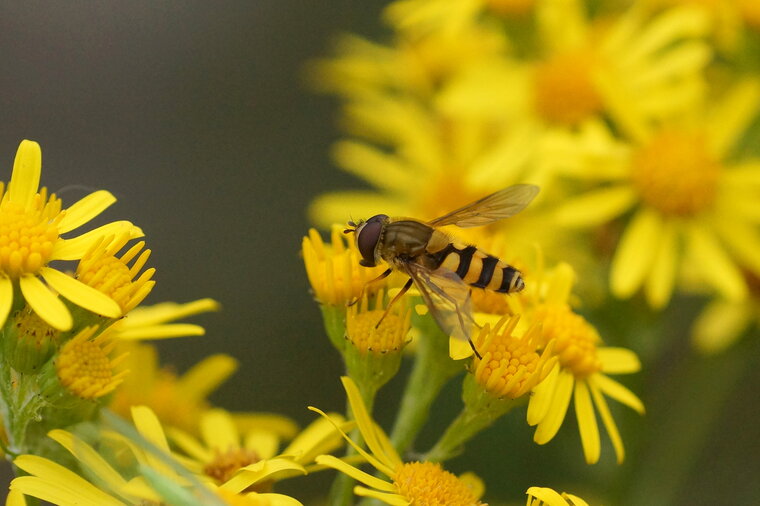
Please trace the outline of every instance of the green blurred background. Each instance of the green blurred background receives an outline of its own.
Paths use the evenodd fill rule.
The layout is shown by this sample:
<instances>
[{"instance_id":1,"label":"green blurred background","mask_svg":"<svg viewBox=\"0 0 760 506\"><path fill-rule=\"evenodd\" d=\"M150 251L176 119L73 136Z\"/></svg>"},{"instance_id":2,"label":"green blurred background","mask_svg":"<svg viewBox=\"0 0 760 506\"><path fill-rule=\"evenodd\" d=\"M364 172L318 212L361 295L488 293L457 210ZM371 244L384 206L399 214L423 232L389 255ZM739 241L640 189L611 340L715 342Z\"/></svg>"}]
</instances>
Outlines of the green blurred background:
<instances>
[{"instance_id":1,"label":"green blurred background","mask_svg":"<svg viewBox=\"0 0 760 506\"><path fill-rule=\"evenodd\" d=\"M163 360L182 371L212 352L225 352L240 359L239 372L212 397L215 403L232 410L281 412L305 424L315 418L306 405L342 411L344 401L338 379L342 366L322 332L318 309L311 299L299 253L301 238L309 228L304 208L313 197L331 189L356 187L359 183L334 168L329 159L329 146L338 137L336 101L309 93L302 74L306 61L327 54L333 36L345 30L376 38L384 33L378 21L383 2L263 0L259 1L172 2L132 1L2 3L0 10L2 126L0 130L0 157L8 180L17 144L23 137L40 142L44 154L42 183L71 203L93 189L109 189L120 201L105 213L105 219L130 219L145 230L158 283L147 302L186 301L209 296L222 302L223 312L194 319L207 327L207 336L159 343ZM491 504L507 498L519 504L528 485L543 485L585 494L590 503L651 504L760 504L760 356L757 335L715 360L692 358L683 329L700 302L686 300L678 314L671 310L652 323L655 331L643 336L631 332L630 318L651 319L644 309L617 304L605 321L595 320L609 344L631 346L643 354L648 370L625 383L641 395L649 411L643 420L625 410L615 410L630 457L623 467L616 466L606 438L601 464L589 468L583 462L573 415L554 441L545 447L534 446L522 413L508 417L470 444L466 456L449 463L453 471L474 470L485 479ZM420 449L431 443L459 408L458 384L450 384L436 410L434 420L420 442ZM378 398L377 418L388 427L402 383L397 378ZM304 500L326 491L329 475L296 481L287 490Z\"/></svg>"}]
</instances>

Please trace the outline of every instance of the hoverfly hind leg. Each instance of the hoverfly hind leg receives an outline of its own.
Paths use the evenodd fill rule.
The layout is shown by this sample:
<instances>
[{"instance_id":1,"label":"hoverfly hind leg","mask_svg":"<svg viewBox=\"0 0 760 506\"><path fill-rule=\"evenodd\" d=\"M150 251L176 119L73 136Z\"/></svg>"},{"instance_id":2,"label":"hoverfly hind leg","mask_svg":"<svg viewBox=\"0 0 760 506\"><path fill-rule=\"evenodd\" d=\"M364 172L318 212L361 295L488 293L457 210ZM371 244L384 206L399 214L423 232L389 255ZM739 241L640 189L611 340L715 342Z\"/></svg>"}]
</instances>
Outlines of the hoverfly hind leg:
<instances>
[{"instance_id":1,"label":"hoverfly hind leg","mask_svg":"<svg viewBox=\"0 0 760 506\"><path fill-rule=\"evenodd\" d=\"M381 280L387 277L392 273L392 269L389 268L377 277L365 283L360 292L358 296L353 300L347 303L347 306L352 306L358 302L363 296L366 290L368 285L372 284Z\"/></svg>"},{"instance_id":2,"label":"hoverfly hind leg","mask_svg":"<svg viewBox=\"0 0 760 506\"><path fill-rule=\"evenodd\" d=\"M478 351L473 341L471 341L473 340L468 338L468 342L474 353L476 357L480 360L482 360L482 356Z\"/></svg>"},{"instance_id":3,"label":"hoverfly hind leg","mask_svg":"<svg viewBox=\"0 0 760 506\"><path fill-rule=\"evenodd\" d=\"M411 277L394 297L390 302L386 308L383 314L377 323L376 322L375 328L377 329L385 317L389 314L390 310L395 303L409 290L413 283L413 279Z\"/></svg>"}]
</instances>

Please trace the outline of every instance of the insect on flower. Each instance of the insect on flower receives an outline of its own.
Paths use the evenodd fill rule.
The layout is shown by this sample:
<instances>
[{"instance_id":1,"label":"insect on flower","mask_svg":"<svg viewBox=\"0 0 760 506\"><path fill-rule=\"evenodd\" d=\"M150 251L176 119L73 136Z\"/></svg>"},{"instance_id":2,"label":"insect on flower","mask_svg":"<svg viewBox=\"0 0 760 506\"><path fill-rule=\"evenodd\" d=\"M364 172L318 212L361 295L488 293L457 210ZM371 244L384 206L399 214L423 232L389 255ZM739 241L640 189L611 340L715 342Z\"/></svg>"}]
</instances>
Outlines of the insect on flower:
<instances>
[{"instance_id":1,"label":"insect on flower","mask_svg":"<svg viewBox=\"0 0 760 506\"><path fill-rule=\"evenodd\" d=\"M471 339L471 331L475 324L472 314L470 292L473 287L504 293L518 292L525 287L521 274L517 269L471 245L460 243L436 228L449 225L466 228L486 225L519 213L534 199L540 189L536 185L518 184L506 188L428 222L407 218L393 218L380 214L358 223L350 222L344 233L354 233L357 247L362 256L361 266L373 267L383 259L390 267L369 284L387 277L394 269L404 272L410 278L388 306L389 309L414 283L441 329L456 338L468 341L476 356L480 357ZM388 309L378 322L378 326L387 313Z\"/></svg>"}]
</instances>

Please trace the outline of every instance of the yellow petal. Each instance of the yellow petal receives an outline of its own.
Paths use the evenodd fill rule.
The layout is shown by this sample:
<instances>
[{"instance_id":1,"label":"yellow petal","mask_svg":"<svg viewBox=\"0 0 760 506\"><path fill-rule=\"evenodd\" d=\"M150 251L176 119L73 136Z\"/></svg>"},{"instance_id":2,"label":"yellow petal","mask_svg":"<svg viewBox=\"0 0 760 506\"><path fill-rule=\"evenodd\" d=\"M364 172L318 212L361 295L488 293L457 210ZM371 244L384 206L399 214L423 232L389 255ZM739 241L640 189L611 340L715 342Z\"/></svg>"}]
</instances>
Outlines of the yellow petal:
<instances>
[{"instance_id":1,"label":"yellow petal","mask_svg":"<svg viewBox=\"0 0 760 506\"><path fill-rule=\"evenodd\" d=\"M466 472L458 476L459 481L463 483L472 493L475 498L480 499L484 495L485 491L485 485L482 479L474 473L470 472Z\"/></svg>"},{"instance_id":2,"label":"yellow petal","mask_svg":"<svg viewBox=\"0 0 760 506\"><path fill-rule=\"evenodd\" d=\"M601 347L597 349L597 353L602 365L602 371L606 373L617 374L623 374L634 373L640 370L641 364L638 357L635 352L625 348L613 347Z\"/></svg>"},{"instance_id":3,"label":"yellow petal","mask_svg":"<svg viewBox=\"0 0 760 506\"><path fill-rule=\"evenodd\" d=\"M360 486L355 486L353 490L355 495L362 497L367 497L376 499L382 503L394 506L409 506L411 503L396 493L381 492Z\"/></svg>"},{"instance_id":4,"label":"yellow petal","mask_svg":"<svg viewBox=\"0 0 760 506\"><path fill-rule=\"evenodd\" d=\"M112 490L119 491L126 484L126 480L90 445L71 433L60 429L56 429L49 432L48 436L57 442L61 445L78 460L83 464L83 467L90 470Z\"/></svg>"},{"instance_id":5,"label":"yellow petal","mask_svg":"<svg viewBox=\"0 0 760 506\"><path fill-rule=\"evenodd\" d=\"M530 397L527 413L527 421L530 426L537 425L546 415L552 402L556 388L560 366L556 365L550 372L545 379L534 388Z\"/></svg>"},{"instance_id":6,"label":"yellow petal","mask_svg":"<svg viewBox=\"0 0 760 506\"><path fill-rule=\"evenodd\" d=\"M538 499L543 503L549 506L567 506L567 501L564 500L560 494L552 489L543 487L531 487L525 492L529 496Z\"/></svg>"},{"instance_id":7,"label":"yellow petal","mask_svg":"<svg viewBox=\"0 0 760 506\"><path fill-rule=\"evenodd\" d=\"M0 329L4 326L11 308L13 300L13 283L11 279L4 276L0 276Z\"/></svg>"},{"instance_id":8,"label":"yellow petal","mask_svg":"<svg viewBox=\"0 0 760 506\"><path fill-rule=\"evenodd\" d=\"M283 458L275 458L267 460L263 460L250 465L243 468L239 471L229 480L219 487L231 492L238 493L257 483L264 481L283 479L283 478L306 474L306 470L300 465L289 459Z\"/></svg>"},{"instance_id":9,"label":"yellow petal","mask_svg":"<svg viewBox=\"0 0 760 506\"><path fill-rule=\"evenodd\" d=\"M660 309L669 302L672 294L678 260L677 259L677 249L675 223L666 220L663 225L659 243L653 261L651 272L647 278L645 287L648 302L654 309Z\"/></svg>"},{"instance_id":10,"label":"yellow petal","mask_svg":"<svg viewBox=\"0 0 760 506\"><path fill-rule=\"evenodd\" d=\"M449 357L453 360L461 360L473 355L473 350L468 341L464 340L454 337L449 337Z\"/></svg>"},{"instance_id":11,"label":"yellow petal","mask_svg":"<svg viewBox=\"0 0 760 506\"><path fill-rule=\"evenodd\" d=\"M603 374L597 373L594 377L594 383L604 394L632 408L640 414L644 414L645 410L643 403L636 395L627 388L618 382Z\"/></svg>"},{"instance_id":12,"label":"yellow petal","mask_svg":"<svg viewBox=\"0 0 760 506\"><path fill-rule=\"evenodd\" d=\"M727 246L740 262L746 267L754 272L756 276L760 276L760 230L755 226L736 220L723 220L716 229ZM755 207L760 207L756 201Z\"/></svg>"},{"instance_id":13,"label":"yellow petal","mask_svg":"<svg viewBox=\"0 0 760 506\"><path fill-rule=\"evenodd\" d=\"M254 451L261 459L269 459L275 456L279 450L280 441L279 437L274 433L267 431L251 431L245 434L243 445L246 449Z\"/></svg>"},{"instance_id":14,"label":"yellow petal","mask_svg":"<svg viewBox=\"0 0 760 506\"><path fill-rule=\"evenodd\" d=\"M634 190L628 185L622 185L589 192L565 202L556 210L556 217L558 225L587 227L601 225L615 218L630 208L636 198Z\"/></svg>"},{"instance_id":15,"label":"yellow petal","mask_svg":"<svg viewBox=\"0 0 760 506\"><path fill-rule=\"evenodd\" d=\"M24 494L17 490L10 489L6 498L5 506L27 506Z\"/></svg>"},{"instance_id":16,"label":"yellow petal","mask_svg":"<svg viewBox=\"0 0 760 506\"><path fill-rule=\"evenodd\" d=\"M599 431L593 406L586 381L575 381L574 403L584 455L587 464L594 464L599 461L601 445Z\"/></svg>"},{"instance_id":17,"label":"yellow petal","mask_svg":"<svg viewBox=\"0 0 760 506\"><path fill-rule=\"evenodd\" d=\"M131 406L131 412L132 418L136 429L143 437L159 449L166 453L170 453L169 446L164 432L160 422L154 412L148 406ZM161 459L152 453L145 451L145 458L148 466L160 473L168 477L176 477L176 473Z\"/></svg>"},{"instance_id":18,"label":"yellow petal","mask_svg":"<svg viewBox=\"0 0 760 506\"><path fill-rule=\"evenodd\" d=\"M14 161L13 170L10 182L8 186L8 196L9 200L25 208L31 205L34 197L38 190L41 173L41 149L38 143L28 140L23 140L20 144Z\"/></svg>"},{"instance_id":19,"label":"yellow petal","mask_svg":"<svg viewBox=\"0 0 760 506\"><path fill-rule=\"evenodd\" d=\"M64 331L71 329L73 322L71 315L61 300L46 286L35 276L31 275L29 276L22 276L19 280L21 291L26 301L40 318L53 327L59 330Z\"/></svg>"},{"instance_id":20,"label":"yellow petal","mask_svg":"<svg viewBox=\"0 0 760 506\"><path fill-rule=\"evenodd\" d=\"M394 484L380 479L372 475L354 467L344 462L340 459L331 455L322 455L317 457L316 463L333 468L355 479L374 489L387 492L395 492L396 488Z\"/></svg>"},{"instance_id":21,"label":"yellow petal","mask_svg":"<svg viewBox=\"0 0 760 506\"><path fill-rule=\"evenodd\" d=\"M643 209L636 214L622 235L617 249L613 257L611 266L610 281L613 294L622 298L630 297L641 285L651 266L662 226L661 218L653 211L648 209Z\"/></svg>"},{"instance_id":22,"label":"yellow petal","mask_svg":"<svg viewBox=\"0 0 760 506\"><path fill-rule=\"evenodd\" d=\"M332 154L337 164L348 172L358 176L368 182L372 186L379 189L394 191L406 191L413 182L410 176L411 171L409 167L402 163L400 158L394 155L390 155L367 143L354 141L340 141L333 146Z\"/></svg>"},{"instance_id":23,"label":"yellow petal","mask_svg":"<svg viewBox=\"0 0 760 506\"><path fill-rule=\"evenodd\" d=\"M261 494L257 493L249 493L245 496L259 501L266 506L304 506L301 502L292 497L281 494L273 493L265 493Z\"/></svg>"},{"instance_id":24,"label":"yellow petal","mask_svg":"<svg viewBox=\"0 0 760 506\"><path fill-rule=\"evenodd\" d=\"M563 492L562 494L563 498L569 499L568 504L574 506L589 506L587 502L581 498L572 494L567 493Z\"/></svg>"},{"instance_id":25,"label":"yellow petal","mask_svg":"<svg viewBox=\"0 0 760 506\"><path fill-rule=\"evenodd\" d=\"M564 420L571 398L575 379L572 374L565 371L560 371L557 382L553 398L546 416L539 423L534 434L534 441L539 444L546 444L556 435Z\"/></svg>"},{"instance_id":26,"label":"yellow petal","mask_svg":"<svg viewBox=\"0 0 760 506\"><path fill-rule=\"evenodd\" d=\"M726 349L738 339L746 330L756 316L756 309L751 301L736 302L717 300L710 303L697 318L692 329L692 336L695 347L701 352L707 354L718 353Z\"/></svg>"},{"instance_id":27,"label":"yellow petal","mask_svg":"<svg viewBox=\"0 0 760 506\"><path fill-rule=\"evenodd\" d=\"M333 424L340 426L346 422L342 415L335 413L329 413L328 416L332 422L324 418L320 418L316 420L308 426L283 450L282 454L292 456L298 463L305 464L312 462L318 454L329 453L341 446L342 442L340 435L335 429Z\"/></svg>"},{"instance_id":28,"label":"yellow petal","mask_svg":"<svg viewBox=\"0 0 760 506\"><path fill-rule=\"evenodd\" d=\"M597 375L593 375L589 380L589 386L592 396L614 448L618 465L623 462L625 454L623 442L616 424L612 416L606 401L595 383Z\"/></svg>"},{"instance_id":29,"label":"yellow petal","mask_svg":"<svg viewBox=\"0 0 760 506\"><path fill-rule=\"evenodd\" d=\"M746 79L735 86L721 99L713 114L705 122L705 126L708 130L708 139L710 151L719 159L725 158L742 137L749 126L756 117L758 106L760 102L760 83L755 79Z\"/></svg>"},{"instance_id":30,"label":"yellow petal","mask_svg":"<svg viewBox=\"0 0 760 506\"><path fill-rule=\"evenodd\" d=\"M366 443L369 450L382 462L392 470L399 466L403 463L394 449L387 453L380 440L378 435L381 431L376 428L376 425L367 411L360 393L357 386L350 377L344 376L341 379L345 390L353 413L359 429Z\"/></svg>"},{"instance_id":31,"label":"yellow petal","mask_svg":"<svg viewBox=\"0 0 760 506\"><path fill-rule=\"evenodd\" d=\"M173 445L179 448L183 452L197 461L208 462L212 460L213 456L213 452L209 451L193 436L179 429L172 427L166 427L165 431L168 438L172 441Z\"/></svg>"},{"instance_id":32,"label":"yellow petal","mask_svg":"<svg viewBox=\"0 0 760 506\"><path fill-rule=\"evenodd\" d=\"M694 224L689 230L689 241L688 246L690 255L695 261L695 265L699 266L699 272L696 273L700 278L714 287L727 299L737 301L746 297L747 288L741 273L714 235L704 227L699 224Z\"/></svg>"},{"instance_id":33,"label":"yellow petal","mask_svg":"<svg viewBox=\"0 0 760 506\"><path fill-rule=\"evenodd\" d=\"M76 279L50 267L43 267L40 271L41 276L43 277L50 287L75 304L97 314L110 318L119 318L122 314L121 308L115 301L105 294L81 282Z\"/></svg>"},{"instance_id":34,"label":"yellow petal","mask_svg":"<svg viewBox=\"0 0 760 506\"><path fill-rule=\"evenodd\" d=\"M77 260L82 258L88 251L95 241L103 237L112 236L117 236L128 232L130 239L140 238L144 235L140 228L127 221L118 221L104 225L74 238L61 240L56 241L51 257L52 260Z\"/></svg>"},{"instance_id":35,"label":"yellow petal","mask_svg":"<svg viewBox=\"0 0 760 506\"><path fill-rule=\"evenodd\" d=\"M67 468L44 458L32 455L21 455L14 460L14 465L34 476L26 476L14 479L11 483L11 489L51 502L55 504L104 506L125 504L99 489L94 485Z\"/></svg>"},{"instance_id":36,"label":"yellow petal","mask_svg":"<svg viewBox=\"0 0 760 506\"><path fill-rule=\"evenodd\" d=\"M200 421L200 430L203 440L209 448L217 449L221 454L229 449L239 449L241 445L240 437L237 429L228 413L221 409L211 409L203 414Z\"/></svg>"},{"instance_id":37,"label":"yellow petal","mask_svg":"<svg viewBox=\"0 0 760 506\"><path fill-rule=\"evenodd\" d=\"M152 326L128 328L120 326L118 332L118 338L121 340L131 340L166 339L180 337L200 336L205 335L205 328L198 325L192 324L164 324Z\"/></svg>"},{"instance_id":38,"label":"yellow petal","mask_svg":"<svg viewBox=\"0 0 760 506\"><path fill-rule=\"evenodd\" d=\"M181 319L201 313L219 310L221 306L218 302L210 298L205 298L185 303L180 304L172 302L166 302L149 306L142 306L134 309L125 320L125 327L141 327L157 325Z\"/></svg>"},{"instance_id":39,"label":"yellow petal","mask_svg":"<svg viewBox=\"0 0 760 506\"><path fill-rule=\"evenodd\" d=\"M238 361L229 355L221 354L216 354L206 358L195 365L183 375L179 380L177 386L183 393L191 399L204 399L232 374L238 368Z\"/></svg>"},{"instance_id":40,"label":"yellow petal","mask_svg":"<svg viewBox=\"0 0 760 506\"><path fill-rule=\"evenodd\" d=\"M101 190L92 193L81 199L66 209L63 219L59 222L58 229L61 234L68 232L88 222L97 216L117 200L109 191Z\"/></svg>"}]
</instances>

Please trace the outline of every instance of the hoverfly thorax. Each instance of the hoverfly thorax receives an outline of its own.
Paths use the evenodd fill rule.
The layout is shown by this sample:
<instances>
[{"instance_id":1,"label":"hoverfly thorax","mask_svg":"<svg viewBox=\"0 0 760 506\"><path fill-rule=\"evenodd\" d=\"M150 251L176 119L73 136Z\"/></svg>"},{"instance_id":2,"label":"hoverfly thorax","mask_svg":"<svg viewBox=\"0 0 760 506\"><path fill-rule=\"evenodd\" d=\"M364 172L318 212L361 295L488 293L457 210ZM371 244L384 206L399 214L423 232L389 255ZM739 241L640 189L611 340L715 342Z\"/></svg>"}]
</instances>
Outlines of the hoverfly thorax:
<instances>
[{"instance_id":1,"label":"hoverfly thorax","mask_svg":"<svg viewBox=\"0 0 760 506\"><path fill-rule=\"evenodd\" d=\"M379 244L383 233L384 227L389 222L389 217L383 214L379 214L372 217L365 221L358 224L354 230L356 245L362 257L360 264L366 267L373 267L380 261Z\"/></svg>"}]
</instances>

